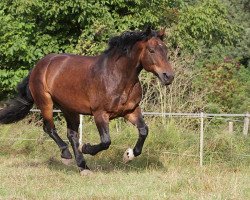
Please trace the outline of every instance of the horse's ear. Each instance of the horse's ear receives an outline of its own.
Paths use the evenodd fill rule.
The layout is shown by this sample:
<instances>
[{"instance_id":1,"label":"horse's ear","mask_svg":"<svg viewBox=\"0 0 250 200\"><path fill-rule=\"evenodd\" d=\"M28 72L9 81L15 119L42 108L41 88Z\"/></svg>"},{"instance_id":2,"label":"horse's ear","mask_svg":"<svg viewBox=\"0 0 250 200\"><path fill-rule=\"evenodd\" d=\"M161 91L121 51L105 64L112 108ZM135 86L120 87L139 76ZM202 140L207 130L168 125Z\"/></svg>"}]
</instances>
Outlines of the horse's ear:
<instances>
[{"instance_id":1,"label":"horse's ear","mask_svg":"<svg viewBox=\"0 0 250 200\"><path fill-rule=\"evenodd\" d=\"M148 26L147 27L145 32L146 36L150 36L152 34L152 30L150 25Z\"/></svg>"},{"instance_id":2,"label":"horse's ear","mask_svg":"<svg viewBox=\"0 0 250 200\"><path fill-rule=\"evenodd\" d=\"M163 28L159 31L157 33L157 37L159 37L162 41L166 35L165 30L166 32L166 27Z\"/></svg>"}]
</instances>

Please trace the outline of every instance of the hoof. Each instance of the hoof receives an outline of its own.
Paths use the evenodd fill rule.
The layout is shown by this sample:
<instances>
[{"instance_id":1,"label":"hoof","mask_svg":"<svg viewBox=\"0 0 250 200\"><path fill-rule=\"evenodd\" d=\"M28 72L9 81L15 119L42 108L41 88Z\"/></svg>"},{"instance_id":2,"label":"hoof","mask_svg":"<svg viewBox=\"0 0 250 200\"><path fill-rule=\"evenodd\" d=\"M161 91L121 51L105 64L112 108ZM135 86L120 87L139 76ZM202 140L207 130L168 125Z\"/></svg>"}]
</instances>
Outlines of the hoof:
<instances>
[{"instance_id":1,"label":"hoof","mask_svg":"<svg viewBox=\"0 0 250 200\"><path fill-rule=\"evenodd\" d=\"M74 159L69 159L61 158L63 164L67 165L67 166L71 164L72 164L73 160Z\"/></svg>"},{"instance_id":2,"label":"hoof","mask_svg":"<svg viewBox=\"0 0 250 200\"><path fill-rule=\"evenodd\" d=\"M135 155L134 157L133 149L129 148L125 151L125 152L123 156L123 162L126 163L134 159Z\"/></svg>"},{"instance_id":3,"label":"hoof","mask_svg":"<svg viewBox=\"0 0 250 200\"><path fill-rule=\"evenodd\" d=\"M83 176L89 176L93 174L93 172L91 170L85 169L81 171L80 170L80 175Z\"/></svg>"}]
</instances>

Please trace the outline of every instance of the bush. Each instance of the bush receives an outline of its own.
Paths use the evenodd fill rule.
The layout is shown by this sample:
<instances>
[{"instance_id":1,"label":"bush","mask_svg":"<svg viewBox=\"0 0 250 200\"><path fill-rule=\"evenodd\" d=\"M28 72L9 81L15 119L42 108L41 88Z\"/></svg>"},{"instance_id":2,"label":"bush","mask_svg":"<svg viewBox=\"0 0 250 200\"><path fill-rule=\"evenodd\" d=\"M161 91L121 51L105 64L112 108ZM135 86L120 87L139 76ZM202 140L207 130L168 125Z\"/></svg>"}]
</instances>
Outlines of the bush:
<instances>
[{"instance_id":1,"label":"bush","mask_svg":"<svg viewBox=\"0 0 250 200\"><path fill-rule=\"evenodd\" d=\"M172 27L171 43L175 46L177 46L183 49L187 49L193 52L201 51L205 48L209 48L215 45L220 44L224 45L235 44L239 41L240 37L240 32L242 29L239 25L229 20L227 10L224 4L217 0L210 0L206 1L202 1L193 5L189 5L180 10L178 21L177 25Z\"/></svg>"}]
</instances>

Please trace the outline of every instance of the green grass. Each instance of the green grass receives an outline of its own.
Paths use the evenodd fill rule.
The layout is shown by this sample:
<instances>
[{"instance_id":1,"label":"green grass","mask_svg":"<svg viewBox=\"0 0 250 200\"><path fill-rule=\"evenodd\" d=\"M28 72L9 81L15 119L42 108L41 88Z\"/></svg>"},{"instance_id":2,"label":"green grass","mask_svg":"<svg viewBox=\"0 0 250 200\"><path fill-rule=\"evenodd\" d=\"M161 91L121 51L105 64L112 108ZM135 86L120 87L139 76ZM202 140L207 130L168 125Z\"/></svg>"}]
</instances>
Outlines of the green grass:
<instances>
[{"instance_id":1,"label":"green grass","mask_svg":"<svg viewBox=\"0 0 250 200\"><path fill-rule=\"evenodd\" d=\"M249 139L238 133L229 136L224 130L223 126L207 127L205 136L205 167L199 167L198 149L199 134L199 127L194 128L197 122L195 120L183 128L180 121L174 120L163 122L156 118L149 120L150 133L144 148L143 154L128 164L122 163L122 156L127 147L132 147L137 139L137 130L121 120L115 121L110 124L112 144L109 150L102 152L95 156L85 156L88 163L94 174L88 177L81 177L75 163L67 167L61 163L59 150L52 141L47 141L48 137L43 132L39 122L33 122L23 121L15 124L0 126L0 199L179 199L250 199L250 157L243 157L238 155L248 155L250 146ZM84 127L84 140L93 143L100 141L92 120L86 119ZM64 122L56 122L62 137L66 138L66 131ZM9 138L35 138L35 141L10 140Z\"/></svg>"}]
</instances>

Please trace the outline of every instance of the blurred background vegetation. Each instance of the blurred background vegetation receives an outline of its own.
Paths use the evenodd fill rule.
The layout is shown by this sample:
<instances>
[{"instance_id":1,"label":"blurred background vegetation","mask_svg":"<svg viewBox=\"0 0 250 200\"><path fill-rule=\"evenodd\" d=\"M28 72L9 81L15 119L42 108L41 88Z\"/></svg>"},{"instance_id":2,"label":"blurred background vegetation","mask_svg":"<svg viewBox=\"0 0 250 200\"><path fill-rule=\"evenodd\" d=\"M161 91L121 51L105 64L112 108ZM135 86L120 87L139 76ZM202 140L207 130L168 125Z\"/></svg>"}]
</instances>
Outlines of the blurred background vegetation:
<instances>
[{"instance_id":1,"label":"blurred background vegetation","mask_svg":"<svg viewBox=\"0 0 250 200\"><path fill-rule=\"evenodd\" d=\"M127 30L142 30L149 24L156 28L167 27L167 37L165 41L169 48L169 56L176 72L176 78L173 84L167 88L161 86L155 77L147 73L141 73L144 92L143 109L148 111L183 112L196 112L202 110L206 112L233 112L237 113L250 111L250 0L151 0L147 1L137 0L61 0L57 1L47 0L1 0L0 5L0 101L5 100L13 95L17 84L28 72L40 58L50 53L72 53L86 55L93 55L101 53L107 46L107 42L109 38Z\"/></svg>"}]
</instances>

